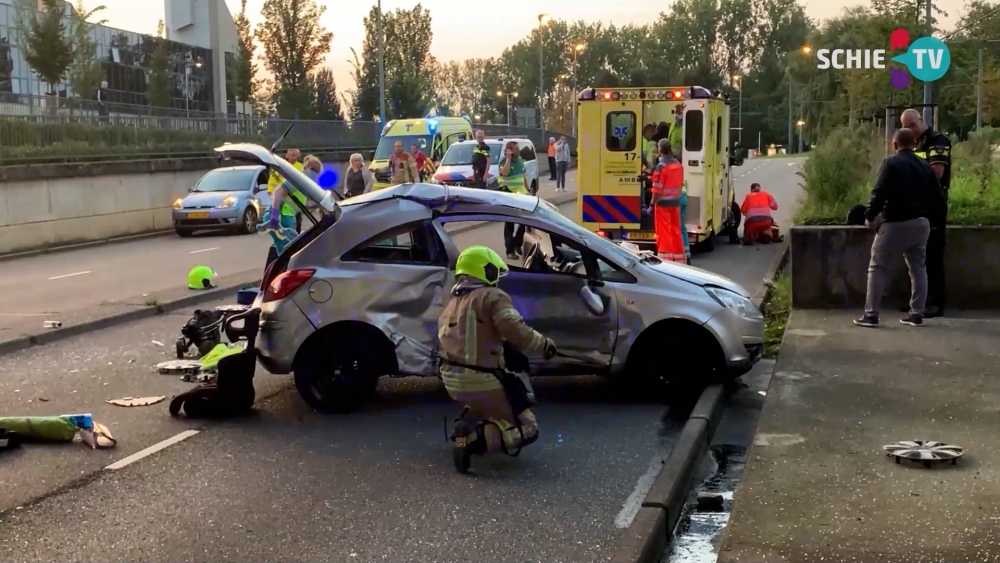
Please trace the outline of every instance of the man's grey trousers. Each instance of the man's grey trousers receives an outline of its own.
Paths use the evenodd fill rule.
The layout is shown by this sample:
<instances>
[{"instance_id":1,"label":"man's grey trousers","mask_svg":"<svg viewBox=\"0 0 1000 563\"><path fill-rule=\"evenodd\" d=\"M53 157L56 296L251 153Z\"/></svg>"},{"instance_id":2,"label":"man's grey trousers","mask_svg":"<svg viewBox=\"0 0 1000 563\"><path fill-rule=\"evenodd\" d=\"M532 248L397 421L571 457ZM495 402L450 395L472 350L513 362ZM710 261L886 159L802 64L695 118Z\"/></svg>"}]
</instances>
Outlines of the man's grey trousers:
<instances>
[{"instance_id":1,"label":"man's grey trousers","mask_svg":"<svg viewBox=\"0 0 1000 563\"><path fill-rule=\"evenodd\" d=\"M930 233L929 221L925 217L899 222L885 222L878 229L871 251L871 258L868 273L866 301L865 311L866 315L878 316L882 298L889 273L889 267L901 254L906 262L911 282L910 313L922 315L926 304L928 283L925 261L927 240Z\"/></svg>"}]
</instances>

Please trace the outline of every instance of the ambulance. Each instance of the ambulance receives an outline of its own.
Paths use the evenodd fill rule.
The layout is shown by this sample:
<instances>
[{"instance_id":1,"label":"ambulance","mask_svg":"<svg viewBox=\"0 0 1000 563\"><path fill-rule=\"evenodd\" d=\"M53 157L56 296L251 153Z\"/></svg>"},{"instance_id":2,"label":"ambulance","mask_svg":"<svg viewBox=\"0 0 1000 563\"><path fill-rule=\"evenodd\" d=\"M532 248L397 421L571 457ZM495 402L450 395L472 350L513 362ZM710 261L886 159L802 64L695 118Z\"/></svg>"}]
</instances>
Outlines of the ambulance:
<instances>
[{"instance_id":1,"label":"ambulance","mask_svg":"<svg viewBox=\"0 0 1000 563\"><path fill-rule=\"evenodd\" d=\"M741 215L732 184L732 167L743 164L742 148L730 144L730 110L728 96L697 86L686 87L585 89L578 94L578 191L577 222L584 227L615 242L629 242L655 252L656 237L653 218L645 213L652 196L642 157L642 129L646 124L674 123L675 111L683 111L681 158L688 197L685 221L692 247L711 251L716 237L725 236L732 242L737 242ZM652 169L656 161L656 147L650 142L648 159Z\"/></svg>"},{"instance_id":2,"label":"ambulance","mask_svg":"<svg viewBox=\"0 0 1000 563\"><path fill-rule=\"evenodd\" d=\"M401 142L405 152L409 153L414 145L430 159L440 159L452 144L473 138L472 122L468 116L458 117L441 117L430 116L420 119L402 119L388 121L384 127L375 153L369 168L374 177L373 190L383 189L390 186L390 175L383 171L394 151L395 142Z\"/></svg>"}]
</instances>

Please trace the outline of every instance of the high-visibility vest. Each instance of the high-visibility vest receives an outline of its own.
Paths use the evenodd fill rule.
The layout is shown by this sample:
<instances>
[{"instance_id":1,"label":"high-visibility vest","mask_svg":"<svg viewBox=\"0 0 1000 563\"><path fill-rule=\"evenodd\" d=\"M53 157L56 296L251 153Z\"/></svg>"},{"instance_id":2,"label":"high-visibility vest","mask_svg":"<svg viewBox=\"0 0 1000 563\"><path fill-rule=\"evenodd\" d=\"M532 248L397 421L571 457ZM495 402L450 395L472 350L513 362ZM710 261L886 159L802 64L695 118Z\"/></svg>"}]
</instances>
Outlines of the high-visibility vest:
<instances>
[{"instance_id":1,"label":"high-visibility vest","mask_svg":"<svg viewBox=\"0 0 1000 563\"><path fill-rule=\"evenodd\" d=\"M555 153L556 149L554 144L549 144L548 151L548 157L553 158L555 157Z\"/></svg>"},{"instance_id":2,"label":"high-visibility vest","mask_svg":"<svg viewBox=\"0 0 1000 563\"><path fill-rule=\"evenodd\" d=\"M274 190L282 184L286 180L277 172L272 172L269 178L267 188L268 194L273 196ZM297 211L288 204L283 202L281 210L281 215L294 216ZM297 192L287 192L305 206L307 201L305 196ZM292 167L301 172L304 168L302 162L295 162Z\"/></svg>"},{"instance_id":3,"label":"high-visibility vest","mask_svg":"<svg viewBox=\"0 0 1000 563\"><path fill-rule=\"evenodd\" d=\"M950 183L951 169L951 142L944 135L932 131L933 135L924 137L923 143L931 146L918 147L914 152L915 155L924 160L929 164L942 163L946 166L945 174L941 180L942 188L944 188L946 194ZM941 136L943 142L932 143L937 136Z\"/></svg>"},{"instance_id":4,"label":"high-visibility vest","mask_svg":"<svg viewBox=\"0 0 1000 563\"><path fill-rule=\"evenodd\" d=\"M653 193L660 196L657 205L674 206L679 206L681 197L684 192L683 167L677 160L661 161L654 169L651 179Z\"/></svg>"},{"instance_id":5,"label":"high-visibility vest","mask_svg":"<svg viewBox=\"0 0 1000 563\"><path fill-rule=\"evenodd\" d=\"M500 186L505 188L511 192L521 194L528 194L524 185L524 180L525 176L523 171L516 174L512 171L509 176L500 175L499 180ZM510 164L512 169L513 167L516 162ZM502 168L503 164L502 160L499 168Z\"/></svg>"},{"instance_id":6,"label":"high-visibility vest","mask_svg":"<svg viewBox=\"0 0 1000 563\"><path fill-rule=\"evenodd\" d=\"M675 154L680 154L683 148L682 145L683 141L682 128L682 124L676 122L671 125L668 137L672 149Z\"/></svg>"},{"instance_id":7,"label":"high-visibility vest","mask_svg":"<svg viewBox=\"0 0 1000 563\"><path fill-rule=\"evenodd\" d=\"M749 219L754 218L771 218L771 210L777 210L778 206L773 197L765 191L762 190L757 192L751 192L747 194L741 206L741 213Z\"/></svg>"}]
</instances>

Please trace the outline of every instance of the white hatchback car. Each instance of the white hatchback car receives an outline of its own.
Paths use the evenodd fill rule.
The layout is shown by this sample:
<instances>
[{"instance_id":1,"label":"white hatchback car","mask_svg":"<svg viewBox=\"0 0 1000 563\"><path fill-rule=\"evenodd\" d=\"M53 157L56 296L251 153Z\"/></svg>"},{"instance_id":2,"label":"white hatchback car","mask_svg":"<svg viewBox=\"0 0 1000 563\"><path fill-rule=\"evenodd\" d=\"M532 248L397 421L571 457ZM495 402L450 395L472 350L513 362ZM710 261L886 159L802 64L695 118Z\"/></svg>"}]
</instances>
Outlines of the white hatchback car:
<instances>
[{"instance_id":1,"label":"white hatchback car","mask_svg":"<svg viewBox=\"0 0 1000 563\"><path fill-rule=\"evenodd\" d=\"M436 184L460 187L475 187L473 176L472 159L473 150L477 144L475 140L456 142L450 146L439 165L435 174L432 179L432 183ZM525 162L525 174L532 193L538 192L538 163L534 145L529 138L502 137L485 139L486 144L490 146L490 169L487 174L486 181L487 188L494 190L499 189L499 170L498 165L502 157L504 147L508 141L517 141L521 156Z\"/></svg>"}]
</instances>

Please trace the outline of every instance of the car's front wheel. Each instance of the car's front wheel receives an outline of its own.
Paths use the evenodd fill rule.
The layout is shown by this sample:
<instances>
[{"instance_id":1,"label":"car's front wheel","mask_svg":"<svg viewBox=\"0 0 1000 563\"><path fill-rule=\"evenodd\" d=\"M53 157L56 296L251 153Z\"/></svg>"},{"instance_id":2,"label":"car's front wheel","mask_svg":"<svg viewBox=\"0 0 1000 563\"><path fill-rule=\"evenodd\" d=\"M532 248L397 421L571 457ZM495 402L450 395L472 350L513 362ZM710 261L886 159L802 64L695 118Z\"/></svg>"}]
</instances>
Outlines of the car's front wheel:
<instances>
[{"instance_id":1,"label":"car's front wheel","mask_svg":"<svg viewBox=\"0 0 1000 563\"><path fill-rule=\"evenodd\" d=\"M256 210L249 205L244 212L242 218L239 230L241 234L252 234L256 233L257 221L258 219Z\"/></svg>"},{"instance_id":2,"label":"car's front wheel","mask_svg":"<svg viewBox=\"0 0 1000 563\"><path fill-rule=\"evenodd\" d=\"M678 320L661 322L644 331L629 353L626 369L628 380L642 393L658 397L667 397L678 388L703 387L722 380L726 377L724 353L713 335L703 328L693 323Z\"/></svg>"},{"instance_id":3,"label":"car's front wheel","mask_svg":"<svg viewBox=\"0 0 1000 563\"><path fill-rule=\"evenodd\" d=\"M739 237L738 230L741 223L742 213L739 205L734 200L731 204L731 218L728 230L728 236L730 244L735 244L739 243Z\"/></svg>"},{"instance_id":4,"label":"car's front wheel","mask_svg":"<svg viewBox=\"0 0 1000 563\"><path fill-rule=\"evenodd\" d=\"M376 391L379 376L376 352L370 343L362 339L348 339L334 342L327 339L312 344L295 367L294 383L302 398L313 408L324 413L344 413L354 411L372 398Z\"/></svg>"}]
</instances>

